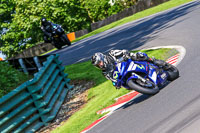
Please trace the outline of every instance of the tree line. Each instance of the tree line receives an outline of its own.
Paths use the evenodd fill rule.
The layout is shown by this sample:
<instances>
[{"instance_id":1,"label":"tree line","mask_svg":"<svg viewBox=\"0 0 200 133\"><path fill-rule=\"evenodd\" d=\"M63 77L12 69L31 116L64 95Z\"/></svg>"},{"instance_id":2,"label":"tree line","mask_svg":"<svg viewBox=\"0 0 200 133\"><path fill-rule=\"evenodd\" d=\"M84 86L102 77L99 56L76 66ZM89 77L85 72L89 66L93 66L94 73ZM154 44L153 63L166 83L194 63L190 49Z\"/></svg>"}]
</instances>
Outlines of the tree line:
<instances>
[{"instance_id":1,"label":"tree line","mask_svg":"<svg viewBox=\"0 0 200 133\"><path fill-rule=\"evenodd\" d=\"M90 29L90 24L104 19L107 17L117 13L135 4L137 0L1 0L0 3L0 49L8 58L13 56L23 51L23 50L33 46L42 41L42 37L43 35L40 28L41 24L40 21L43 16L48 20L61 25L67 33L76 31L84 29Z\"/></svg>"}]
</instances>

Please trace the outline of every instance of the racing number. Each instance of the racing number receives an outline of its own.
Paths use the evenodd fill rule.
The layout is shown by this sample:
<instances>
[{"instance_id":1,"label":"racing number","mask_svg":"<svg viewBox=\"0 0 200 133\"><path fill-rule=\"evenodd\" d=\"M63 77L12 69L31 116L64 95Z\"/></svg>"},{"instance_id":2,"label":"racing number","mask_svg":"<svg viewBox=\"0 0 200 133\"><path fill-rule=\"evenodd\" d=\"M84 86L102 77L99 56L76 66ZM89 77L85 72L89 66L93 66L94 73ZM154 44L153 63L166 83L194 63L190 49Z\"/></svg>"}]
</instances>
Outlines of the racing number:
<instances>
[{"instance_id":1,"label":"racing number","mask_svg":"<svg viewBox=\"0 0 200 133\"><path fill-rule=\"evenodd\" d=\"M113 75L114 79L117 79L118 77L118 73L120 72L116 71L115 71Z\"/></svg>"},{"instance_id":2,"label":"racing number","mask_svg":"<svg viewBox=\"0 0 200 133\"><path fill-rule=\"evenodd\" d=\"M139 66L137 63L137 67L140 69L145 69L145 67L144 66L140 64Z\"/></svg>"}]
</instances>

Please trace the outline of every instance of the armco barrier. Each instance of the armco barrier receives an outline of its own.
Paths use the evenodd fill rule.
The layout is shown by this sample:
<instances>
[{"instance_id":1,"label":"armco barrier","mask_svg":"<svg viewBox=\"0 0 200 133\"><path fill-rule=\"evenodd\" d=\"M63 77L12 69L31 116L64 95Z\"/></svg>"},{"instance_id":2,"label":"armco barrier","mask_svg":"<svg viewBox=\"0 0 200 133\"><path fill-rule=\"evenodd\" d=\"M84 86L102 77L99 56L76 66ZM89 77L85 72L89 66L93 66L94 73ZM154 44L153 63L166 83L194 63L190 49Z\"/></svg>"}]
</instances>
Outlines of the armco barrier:
<instances>
[{"instance_id":1,"label":"armco barrier","mask_svg":"<svg viewBox=\"0 0 200 133\"><path fill-rule=\"evenodd\" d=\"M21 132L34 132L43 126L47 125L50 121L54 119L69 90L73 87L68 84L69 80L67 78L67 74L63 73L64 68L61 64L61 61L58 60L58 55L50 55L47 59L43 66L38 73L35 74L33 79L26 82L11 92L0 99L0 133L8 133L12 132L16 133Z\"/></svg>"}]
</instances>

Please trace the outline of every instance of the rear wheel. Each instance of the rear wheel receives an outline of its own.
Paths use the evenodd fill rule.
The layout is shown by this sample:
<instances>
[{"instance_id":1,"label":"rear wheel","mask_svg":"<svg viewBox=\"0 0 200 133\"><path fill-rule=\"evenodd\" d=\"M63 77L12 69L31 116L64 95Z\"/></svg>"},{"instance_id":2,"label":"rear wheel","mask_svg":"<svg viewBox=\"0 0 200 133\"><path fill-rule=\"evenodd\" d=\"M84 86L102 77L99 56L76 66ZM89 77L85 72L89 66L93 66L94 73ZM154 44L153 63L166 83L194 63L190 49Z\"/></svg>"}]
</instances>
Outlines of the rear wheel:
<instances>
[{"instance_id":1,"label":"rear wheel","mask_svg":"<svg viewBox=\"0 0 200 133\"><path fill-rule=\"evenodd\" d=\"M131 79L131 80L128 81L127 85L132 89L136 91L141 93L146 94L152 95L158 93L159 92L159 88L152 82L148 81L147 83L139 83L139 81L135 81Z\"/></svg>"},{"instance_id":2,"label":"rear wheel","mask_svg":"<svg viewBox=\"0 0 200 133\"><path fill-rule=\"evenodd\" d=\"M63 46L59 44L61 43L57 43L53 41L52 40L52 44L58 49L61 49L62 47Z\"/></svg>"},{"instance_id":3,"label":"rear wheel","mask_svg":"<svg viewBox=\"0 0 200 133\"><path fill-rule=\"evenodd\" d=\"M54 46L58 49L61 49L63 47L60 45L56 45Z\"/></svg>"}]
</instances>

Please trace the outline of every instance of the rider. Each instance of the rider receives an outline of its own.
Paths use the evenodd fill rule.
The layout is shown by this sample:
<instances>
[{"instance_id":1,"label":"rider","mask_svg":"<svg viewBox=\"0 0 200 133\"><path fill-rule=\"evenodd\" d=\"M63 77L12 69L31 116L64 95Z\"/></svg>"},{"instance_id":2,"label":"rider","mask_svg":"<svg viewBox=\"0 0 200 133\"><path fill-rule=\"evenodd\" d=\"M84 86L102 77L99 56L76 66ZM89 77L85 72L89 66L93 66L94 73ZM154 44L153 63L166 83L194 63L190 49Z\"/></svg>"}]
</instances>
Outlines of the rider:
<instances>
[{"instance_id":1,"label":"rider","mask_svg":"<svg viewBox=\"0 0 200 133\"><path fill-rule=\"evenodd\" d=\"M126 50L112 50L106 55L104 54L99 52L94 54L91 59L93 65L101 69L102 70L102 74L108 79L112 81L114 86L118 89L121 87L116 85L117 81L117 80L113 78L113 73L115 69L115 63L119 63L128 60L126 59L131 59L135 61L145 61L153 63L158 66L161 67L162 67L166 66L166 62L162 61L163 60L158 60L154 58L149 58L147 55L147 54L140 52L135 53L131 53Z\"/></svg>"},{"instance_id":2,"label":"rider","mask_svg":"<svg viewBox=\"0 0 200 133\"><path fill-rule=\"evenodd\" d=\"M44 35L44 40L46 43L50 43L51 42L52 32L52 27L53 23L51 21L47 21L46 18L42 18L41 21L41 26L42 24L41 29L43 31Z\"/></svg>"}]
</instances>

